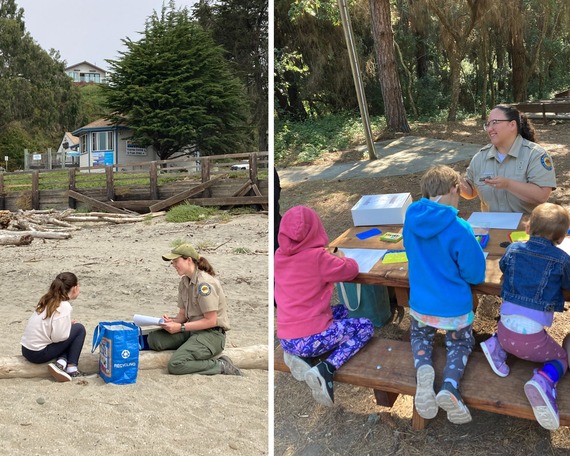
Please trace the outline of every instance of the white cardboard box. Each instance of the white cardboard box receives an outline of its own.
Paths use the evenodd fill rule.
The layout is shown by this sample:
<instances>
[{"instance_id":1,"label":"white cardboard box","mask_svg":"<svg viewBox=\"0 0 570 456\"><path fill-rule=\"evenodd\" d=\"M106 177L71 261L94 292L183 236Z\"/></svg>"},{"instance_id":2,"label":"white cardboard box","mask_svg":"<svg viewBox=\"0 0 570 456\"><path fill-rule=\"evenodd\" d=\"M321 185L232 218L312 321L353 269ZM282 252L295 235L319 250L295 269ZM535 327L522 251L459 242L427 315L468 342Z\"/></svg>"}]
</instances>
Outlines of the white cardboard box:
<instances>
[{"instance_id":1,"label":"white cardboard box","mask_svg":"<svg viewBox=\"0 0 570 456\"><path fill-rule=\"evenodd\" d=\"M412 202L412 198L410 193L397 193L395 194L365 195L355 204L351 210L354 226L385 225L400 224L404 224L405 214L408 207Z\"/></svg>"}]
</instances>

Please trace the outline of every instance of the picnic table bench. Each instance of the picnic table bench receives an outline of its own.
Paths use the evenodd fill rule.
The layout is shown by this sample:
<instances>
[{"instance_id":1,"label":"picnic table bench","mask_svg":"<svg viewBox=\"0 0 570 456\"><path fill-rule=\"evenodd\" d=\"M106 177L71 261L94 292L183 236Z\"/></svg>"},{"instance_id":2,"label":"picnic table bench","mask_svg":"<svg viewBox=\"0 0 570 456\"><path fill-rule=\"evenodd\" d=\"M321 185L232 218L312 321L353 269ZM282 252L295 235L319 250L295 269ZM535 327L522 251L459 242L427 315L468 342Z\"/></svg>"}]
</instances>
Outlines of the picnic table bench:
<instances>
[{"instance_id":1,"label":"picnic table bench","mask_svg":"<svg viewBox=\"0 0 570 456\"><path fill-rule=\"evenodd\" d=\"M399 394L414 396L416 388L416 371L414 367L410 343L405 341L385 339L374 337L367 345L336 372L334 381L373 389L377 404L389 407L393 405ZM510 374L506 378L502 378L493 373L483 353L475 350L470 357L460 389L463 398L469 409L476 409L525 419L536 420L523 390L524 384L532 377L533 369L541 365L520 360L513 357L509 357ZM566 375L558 384L558 402L561 426L570 426L570 381ZM444 347L434 347L433 361L436 374L435 386L436 392L442 381L442 374L446 356ZM274 370L284 372L290 372L283 360L283 349L279 347L274 350ZM419 416L414 406L412 421L412 429L419 430L424 428L429 421Z\"/></svg>"},{"instance_id":2,"label":"picnic table bench","mask_svg":"<svg viewBox=\"0 0 570 456\"><path fill-rule=\"evenodd\" d=\"M563 99L545 100L534 102L526 102L514 103L511 105L515 107L520 111L526 113L541 113L545 125L547 122L547 113L558 114L566 114L570 115L570 99L566 98L561 98Z\"/></svg>"}]
</instances>

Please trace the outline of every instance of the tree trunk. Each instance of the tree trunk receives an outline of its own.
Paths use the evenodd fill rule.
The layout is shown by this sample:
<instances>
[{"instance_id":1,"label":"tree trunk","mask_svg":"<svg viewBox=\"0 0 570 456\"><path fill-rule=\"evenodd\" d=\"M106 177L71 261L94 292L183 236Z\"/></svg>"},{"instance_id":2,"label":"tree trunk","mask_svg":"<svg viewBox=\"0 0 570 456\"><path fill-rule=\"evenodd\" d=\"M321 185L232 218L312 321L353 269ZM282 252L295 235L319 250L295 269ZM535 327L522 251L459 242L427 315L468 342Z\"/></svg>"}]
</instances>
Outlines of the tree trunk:
<instances>
[{"instance_id":1,"label":"tree trunk","mask_svg":"<svg viewBox=\"0 0 570 456\"><path fill-rule=\"evenodd\" d=\"M386 123L389 130L409 133L410 129L407 118L397 69L393 33L391 26L390 0L369 0L371 14L372 28L377 60L381 89L385 110Z\"/></svg>"},{"instance_id":2,"label":"tree trunk","mask_svg":"<svg viewBox=\"0 0 570 456\"><path fill-rule=\"evenodd\" d=\"M511 52L512 68L513 100L517 102L527 101L526 73L527 69L525 63L525 51L523 38L522 21L522 0L508 2L511 10L510 19L510 36Z\"/></svg>"}]
</instances>

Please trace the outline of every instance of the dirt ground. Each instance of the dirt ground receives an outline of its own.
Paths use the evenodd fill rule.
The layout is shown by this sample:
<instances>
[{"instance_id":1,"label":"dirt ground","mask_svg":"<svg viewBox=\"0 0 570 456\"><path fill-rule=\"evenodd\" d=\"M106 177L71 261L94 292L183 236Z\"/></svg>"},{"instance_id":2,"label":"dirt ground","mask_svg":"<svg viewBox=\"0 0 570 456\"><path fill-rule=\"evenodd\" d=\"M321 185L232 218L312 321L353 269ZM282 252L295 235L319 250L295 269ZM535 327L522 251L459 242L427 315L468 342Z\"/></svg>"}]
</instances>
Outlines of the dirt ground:
<instances>
[{"instance_id":1,"label":"dirt ground","mask_svg":"<svg viewBox=\"0 0 570 456\"><path fill-rule=\"evenodd\" d=\"M529 455L533 454L564 455L570 454L570 429L565 427L553 432L547 431L535 422L472 409L473 422L460 426L449 423L442 411L424 430L414 431L411 427L413 397L400 396L392 408L376 406L372 390L335 383L335 406L328 408L315 403L306 384L294 380L289 374L275 373L274 393L275 413L274 452L278 456L307 455L451 455L470 454L479 456L496 455ZM315 181L283 186L280 203L282 212L295 205L302 204L312 207L320 214L331 240L340 235L352 224L350 209L363 194L388 193L410 191L416 201L420 196L419 183L422 173L405 176L340 180L332 182ZM539 143L551 153L556 169L558 186L550 199L570 209L570 192L568 181L570 170L570 126L567 122L551 123L545 127L540 120L535 122ZM467 121L444 125L427 124L418 126L411 134L484 145L488 138L480 126L482 122ZM499 300L492 297L485 297L477 311L474 331L479 342L489 337L494 331L498 315ZM570 330L570 311L557 314L550 332L560 342ZM399 339L409 326L408 313L400 324L390 324L376 331L376 336ZM342 161L355 161L362 158L351 150L327 155L321 162ZM459 206L461 212L479 211L479 199L467 201L462 199ZM450 165L463 174L469 160Z\"/></svg>"},{"instance_id":2,"label":"dirt ground","mask_svg":"<svg viewBox=\"0 0 570 456\"><path fill-rule=\"evenodd\" d=\"M78 276L82 292L73 304L73 318L85 325L87 332L82 358L90 353L93 331L100 321L131 320L134 314L157 316L177 314L176 300L179 278L171 265L160 257L171 250L173 241L181 240L192 243L215 269L227 298L231 330L227 332L226 347L267 347L268 259L268 214L254 213L198 223L168 223L161 217L149 221L121 225L87 223L68 240L35 240L28 246L0 246L0 276L2 280L0 315L0 360L21 354L20 339L28 319L39 299L59 272L72 271ZM268 455L268 371L259 369L243 369L243 376L169 375L165 369L139 370L136 383L129 385L105 384L101 378L97 378L57 384L52 378L0 378L0 455L184 455Z\"/></svg>"}]
</instances>

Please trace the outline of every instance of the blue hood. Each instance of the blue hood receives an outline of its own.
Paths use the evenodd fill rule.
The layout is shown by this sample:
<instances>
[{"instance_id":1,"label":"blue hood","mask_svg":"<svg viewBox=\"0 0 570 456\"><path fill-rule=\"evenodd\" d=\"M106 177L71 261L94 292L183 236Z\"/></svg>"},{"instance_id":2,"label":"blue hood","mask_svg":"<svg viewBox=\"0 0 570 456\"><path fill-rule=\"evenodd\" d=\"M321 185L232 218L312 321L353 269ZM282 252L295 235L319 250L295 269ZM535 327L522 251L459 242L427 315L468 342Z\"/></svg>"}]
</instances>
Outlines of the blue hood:
<instances>
[{"instance_id":1,"label":"blue hood","mask_svg":"<svg viewBox=\"0 0 570 456\"><path fill-rule=\"evenodd\" d=\"M483 252L468 223L457 216L458 211L454 207L422 199L410 205L406 213L403 231L403 240L409 262L408 271L410 286L410 307L419 314L443 317L455 317L468 314L472 309L472 298L470 285L484 282L486 264Z\"/></svg>"},{"instance_id":2,"label":"blue hood","mask_svg":"<svg viewBox=\"0 0 570 456\"><path fill-rule=\"evenodd\" d=\"M453 207L433 202L423 197L422 199L412 204L408 209L406 215L406 224L412 234L424 239L430 239L436 237L452 224L456 221L458 210Z\"/></svg>"}]
</instances>

